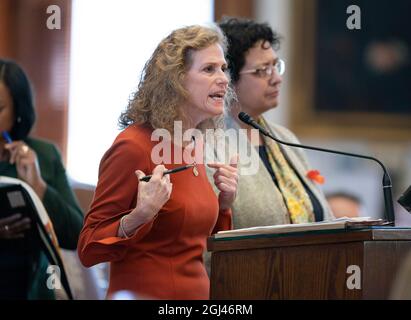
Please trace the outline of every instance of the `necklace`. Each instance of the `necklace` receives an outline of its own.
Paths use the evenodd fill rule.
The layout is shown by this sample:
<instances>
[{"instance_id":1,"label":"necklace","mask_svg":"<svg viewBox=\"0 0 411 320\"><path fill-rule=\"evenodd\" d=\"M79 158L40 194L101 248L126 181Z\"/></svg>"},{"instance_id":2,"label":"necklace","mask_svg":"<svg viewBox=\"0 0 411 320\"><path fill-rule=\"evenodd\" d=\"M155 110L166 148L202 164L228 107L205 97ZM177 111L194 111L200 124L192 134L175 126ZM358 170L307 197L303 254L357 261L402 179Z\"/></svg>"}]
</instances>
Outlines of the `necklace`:
<instances>
[{"instance_id":1,"label":"necklace","mask_svg":"<svg viewBox=\"0 0 411 320\"><path fill-rule=\"evenodd\" d=\"M193 173L195 177L199 176L199 172L196 166L196 162L194 161ZM193 148L195 151L196 147L196 141L194 136L191 137L193 144Z\"/></svg>"},{"instance_id":2,"label":"necklace","mask_svg":"<svg viewBox=\"0 0 411 320\"><path fill-rule=\"evenodd\" d=\"M195 177L196 175L196 178L199 174L199 172L197 168L195 163L194 162L193 173Z\"/></svg>"}]
</instances>

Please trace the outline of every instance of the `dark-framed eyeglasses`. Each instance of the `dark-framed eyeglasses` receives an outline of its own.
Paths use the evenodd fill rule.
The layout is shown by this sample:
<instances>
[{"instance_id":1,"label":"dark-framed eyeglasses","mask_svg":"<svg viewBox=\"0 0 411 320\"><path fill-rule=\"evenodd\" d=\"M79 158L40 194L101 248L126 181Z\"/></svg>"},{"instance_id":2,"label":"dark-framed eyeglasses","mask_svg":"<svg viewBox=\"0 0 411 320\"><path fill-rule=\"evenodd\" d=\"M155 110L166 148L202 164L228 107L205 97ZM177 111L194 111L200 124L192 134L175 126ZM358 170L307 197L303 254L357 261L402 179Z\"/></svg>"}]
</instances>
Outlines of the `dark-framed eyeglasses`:
<instances>
[{"instance_id":1,"label":"dark-framed eyeglasses","mask_svg":"<svg viewBox=\"0 0 411 320\"><path fill-rule=\"evenodd\" d=\"M243 71L238 74L253 74L261 78L267 78L272 76L274 72L275 71L280 76L284 74L285 70L285 63L282 59L278 59L276 63L273 65L268 65L260 67L253 69Z\"/></svg>"}]
</instances>

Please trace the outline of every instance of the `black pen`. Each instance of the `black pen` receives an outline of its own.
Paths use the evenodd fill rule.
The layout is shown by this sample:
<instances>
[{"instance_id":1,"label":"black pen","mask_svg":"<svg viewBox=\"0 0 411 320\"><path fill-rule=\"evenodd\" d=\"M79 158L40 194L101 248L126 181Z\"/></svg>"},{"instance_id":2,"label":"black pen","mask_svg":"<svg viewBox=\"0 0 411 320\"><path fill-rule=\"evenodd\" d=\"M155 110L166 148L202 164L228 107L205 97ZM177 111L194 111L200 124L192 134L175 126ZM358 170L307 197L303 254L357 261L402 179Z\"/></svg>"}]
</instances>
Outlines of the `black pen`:
<instances>
[{"instance_id":1,"label":"black pen","mask_svg":"<svg viewBox=\"0 0 411 320\"><path fill-rule=\"evenodd\" d=\"M197 164L193 163L195 164L184 165L186 166L177 167L177 168L164 171L163 175L174 173L185 170L191 167L193 167ZM141 181L147 182L151 179L152 175L148 175L138 180Z\"/></svg>"}]
</instances>

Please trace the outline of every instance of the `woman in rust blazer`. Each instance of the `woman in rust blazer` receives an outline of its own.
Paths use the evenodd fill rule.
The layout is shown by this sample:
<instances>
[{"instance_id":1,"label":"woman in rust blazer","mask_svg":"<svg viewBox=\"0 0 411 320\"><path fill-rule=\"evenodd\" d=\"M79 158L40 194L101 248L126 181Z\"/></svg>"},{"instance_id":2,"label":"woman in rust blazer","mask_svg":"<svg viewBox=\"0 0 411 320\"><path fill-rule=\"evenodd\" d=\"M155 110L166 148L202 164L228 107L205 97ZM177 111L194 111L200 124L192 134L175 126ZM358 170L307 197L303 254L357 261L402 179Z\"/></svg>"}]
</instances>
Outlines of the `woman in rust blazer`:
<instances>
[{"instance_id":1,"label":"woman in rust blazer","mask_svg":"<svg viewBox=\"0 0 411 320\"><path fill-rule=\"evenodd\" d=\"M110 261L110 281L108 295L126 289L139 297L161 299L209 299L209 281L202 259L207 237L217 231L231 228L231 206L235 198L237 186L236 158L229 164L208 164L215 169L214 182L220 193L216 196L207 178L201 154L203 145L201 135L196 135L195 144L189 141L179 141L177 131L178 124L184 132L202 132L193 130L218 123L217 119L222 115L228 90L228 81L224 56L225 40L220 30L197 26L192 26L176 30L161 42L145 66L144 75L126 110L120 117L120 123L124 128L100 161L99 178L93 202L86 216L78 245L78 254L84 266L90 266L106 261ZM171 174L164 174L165 170L173 169L191 163L196 165L186 170ZM148 182L139 180L147 174L153 174ZM186 155L194 154L196 161Z\"/></svg>"}]
</instances>

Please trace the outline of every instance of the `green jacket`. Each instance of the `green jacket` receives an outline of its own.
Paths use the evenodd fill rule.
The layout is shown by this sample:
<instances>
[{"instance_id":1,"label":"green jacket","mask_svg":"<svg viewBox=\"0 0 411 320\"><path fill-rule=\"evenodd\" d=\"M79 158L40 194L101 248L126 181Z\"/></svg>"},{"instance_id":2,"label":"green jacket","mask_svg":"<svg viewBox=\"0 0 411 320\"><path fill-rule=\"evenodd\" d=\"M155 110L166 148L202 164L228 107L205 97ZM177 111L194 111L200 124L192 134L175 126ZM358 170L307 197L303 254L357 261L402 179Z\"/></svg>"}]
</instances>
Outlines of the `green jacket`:
<instances>
[{"instance_id":1,"label":"green jacket","mask_svg":"<svg viewBox=\"0 0 411 320\"><path fill-rule=\"evenodd\" d=\"M36 152L42 177L47 184L47 188L44 196L43 203L53 224L59 243L62 248L74 250L77 246L78 238L82 227L83 219L83 214L80 208L68 181L64 167L62 163L60 154L54 145L37 139L29 138L24 142ZM48 262L44 253L38 248L29 256L33 257L30 262L28 299L54 299L54 292L48 289L46 285L48 276L46 270L48 266ZM7 162L0 162L0 175L17 178L16 166L12 165Z\"/></svg>"}]
</instances>

